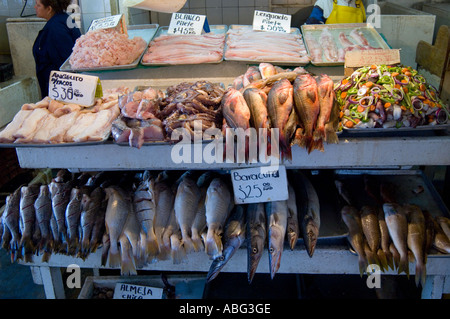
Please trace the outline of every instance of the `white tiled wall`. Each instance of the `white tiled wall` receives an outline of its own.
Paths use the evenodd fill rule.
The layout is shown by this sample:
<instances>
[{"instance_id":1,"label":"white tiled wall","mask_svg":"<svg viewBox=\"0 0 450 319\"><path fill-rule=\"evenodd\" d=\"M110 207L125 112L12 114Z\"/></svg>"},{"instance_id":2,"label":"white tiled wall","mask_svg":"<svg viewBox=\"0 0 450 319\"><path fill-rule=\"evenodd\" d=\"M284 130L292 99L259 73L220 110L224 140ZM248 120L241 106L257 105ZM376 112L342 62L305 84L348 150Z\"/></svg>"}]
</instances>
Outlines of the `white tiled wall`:
<instances>
[{"instance_id":1,"label":"white tiled wall","mask_svg":"<svg viewBox=\"0 0 450 319\"><path fill-rule=\"evenodd\" d=\"M111 15L111 9L110 0L78 0L82 11L82 32L84 33L89 27L93 20L109 16Z\"/></svg>"}]
</instances>

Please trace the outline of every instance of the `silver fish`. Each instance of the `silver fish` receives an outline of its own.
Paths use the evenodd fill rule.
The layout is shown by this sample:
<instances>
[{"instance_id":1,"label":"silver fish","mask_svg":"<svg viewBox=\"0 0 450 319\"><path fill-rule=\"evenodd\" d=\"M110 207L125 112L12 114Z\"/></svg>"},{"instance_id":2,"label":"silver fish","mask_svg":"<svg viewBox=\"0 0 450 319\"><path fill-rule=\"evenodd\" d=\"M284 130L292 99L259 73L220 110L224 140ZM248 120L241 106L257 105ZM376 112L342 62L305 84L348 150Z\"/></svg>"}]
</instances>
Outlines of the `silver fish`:
<instances>
[{"instance_id":1,"label":"silver fish","mask_svg":"<svg viewBox=\"0 0 450 319\"><path fill-rule=\"evenodd\" d=\"M385 218L386 222L389 232L391 238L397 250L400 255L400 259L398 269L398 273L404 271L409 278L409 268L408 251L407 240L408 224L406 216L404 211L402 207L395 203L384 203L383 206L383 210L385 214Z\"/></svg>"},{"instance_id":2,"label":"silver fish","mask_svg":"<svg viewBox=\"0 0 450 319\"><path fill-rule=\"evenodd\" d=\"M66 241L67 231L65 221L65 214L66 208L70 200L70 194L72 188L70 182L58 182L54 179L49 186L50 194L51 192L53 214L55 218L57 224L57 228L58 236L54 237L55 243L55 247L58 251L62 248L61 244Z\"/></svg>"},{"instance_id":3,"label":"silver fish","mask_svg":"<svg viewBox=\"0 0 450 319\"><path fill-rule=\"evenodd\" d=\"M424 252L426 232L425 227L425 218L423 214L421 209L416 205L407 204L409 205L403 205L406 212L408 224L408 230L407 241L408 247L413 254L415 258L415 282L417 287L421 282L423 288L425 283L426 277L425 250Z\"/></svg>"},{"instance_id":4,"label":"silver fish","mask_svg":"<svg viewBox=\"0 0 450 319\"><path fill-rule=\"evenodd\" d=\"M141 227L135 212L132 209L128 214L126 221L119 239L121 246L121 254L122 258L121 263L121 274L136 274L136 265L142 264L145 260L141 259L140 234ZM132 258L128 258L131 252Z\"/></svg>"},{"instance_id":5,"label":"silver fish","mask_svg":"<svg viewBox=\"0 0 450 319\"><path fill-rule=\"evenodd\" d=\"M105 218L107 203L106 197L104 191L103 192L103 197L101 202L99 211L97 212L91 234L89 251L92 253L96 251L96 249L100 246L102 241L103 235L105 232Z\"/></svg>"},{"instance_id":6,"label":"silver fish","mask_svg":"<svg viewBox=\"0 0 450 319\"><path fill-rule=\"evenodd\" d=\"M268 235L269 261L271 277L273 279L279 268L284 245L284 240L286 235L286 231L288 214L288 210L287 201L276 201L272 202L266 203L265 207L267 223Z\"/></svg>"},{"instance_id":7,"label":"silver fish","mask_svg":"<svg viewBox=\"0 0 450 319\"><path fill-rule=\"evenodd\" d=\"M104 192L101 187L97 187L89 194L82 194L82 200L80 220L80 229L81 247L80 252L82 256L86 256L90 252L91 246L91 242L92 234L96 221L97 216L100 212L104 196Z\"/></svg>"},{"instance_id":8,"label":"silver fish","mask_svg":"<svg viewBox=\"0 0 450 319\"><path fill-rule=\"evenodd\" d=\"M246 233L247 239L248 261L248 265L247 270L249 284L253 279L264 250L264 247L267 235L266 229L266 218L264 205L262 202L257 204L249 204L247 208L247 229Z\"/></svg>"},{"instance_id":9,"label":"silver fish","mask_svg":"<svg viewBox=\"0 0 450 319\"><path fill-rule=\"evenodd\" d=\"M52 215L52 205L51 198L49 190L48 185L42 185L40 188L40 192L34 204L36 215L36 219L38 223L41 233L42 239L38 246L38 250L44 252L42 259L43 262L48 262L50 255L52 251L52 243L53 239L51 231L50 222Z\"/></svg>"},{"instance_id":10,"label":"silver fish","mask_svg":"<svg viewBox=\"0 0 450 319\"><path fill-rule=\"evenodd\" d=\"M232 195L228 187L221 178L214 178L211 182L207 190L205 202L206 213L207 231L205 242L205 249L207 254L214 259L222 255L223 244L222 243L221 237L225 223L234 206Z\"/></svg>"},{"instance_id":11,"label":"silver fish","mask_svg":"<svg viewBox=\"0 0 450 319\"><path fill-rule=\"evenodd\" d=\"M70 255L74 255L78 246L78 242L79 238L78 234L78 230L80 223L81 208L82 192L80 188L73 188L71 192L71 197L69 203L66 208L65 217L67 228L67 233L68 237L66 242L67 248L67 253Z\"/></svg>"},{"instance_id":12,"label":"silver fish","mask_svg":"<svg viewBox=\"0 0 450 319\"><path fill-rule=\"evenodd\" d=\"M28 186L24 186L21 188L20 209L20 219L23 225L22 234L21 240L19 246L23 248L26 262L32 262L32 255L34 251L34 247L32 237L34 230L36 215L35 210L34 203L39 194L39 185L32 185Z\"/></svg>"},{"instance_id":13,"label":"silver fish","mask_svg":"<svg viewBox=\"0 0 450 319\"><path fill-rule=\"evenodd\" d=\"M12 250L11 251L11 257L12 261L16 261L17 253L19 253L19 244L21 237L19 226L20 213L19 205L20 207L20 188L19 188L11 194L6 198L6 205L4 213L4 223L7 227L8 231L6 231L6 235L9 232L12 238L10 240L8 249Z\"/></svg>"},{"instance_id":14,"label":"silver fish","mask_svg":"<svg viewBox=\"0 0 450 319\"><path fill-rule=\"evenodd\" d=\"M288 240L291 250L294 250L295 246L296 246L299 235L299 228L298 217L296 197L295 191L293 187L288 183L288 191L289 197L287 203L288 208L287 229L287 236Z\"/></svg>"},{"instance_id":15,"label":"silver fish","mask_svg":"<svg viewBox=\"0 0 450 319\"><path fill-rule=\"evenodd\" d=\"M379 208L378 216L378 220L380 229L381 240L380 245L381 243L381 248L383 252L386 259L387 266L394 270L394 265L392 253L391 254L390 247L391 241L384 214L383 209Z\"/></svg>"},{"instance_id":16,"label":"silver fish","mask_svg":"<svg viewBox=\"0 0 450 319\"><path fill-rule=\"evenodd\" d=\"M209 282L216 278L220 272L227 263L232 257L237 250L238 250L245 240L246 223L245 208L241 205L237 205L228 220L225 227L224 236L224 246L223 251L221 256L215 258L212 263L206 278L206 281Z\"/></svg>"},{"instance_id":17,"label":"silver fish","mask_svg":"<svg viewBox=\"0 0 450 319\"><path fill-rule=\"evenodd\" d=\"M175 194L170 184L166 180L161 178L161 174L150 189L151 190L153 189L156 206L156 213L154 223L154 230L156 237L158 241L159 259L166 259L170 252L170 245L167 250L166 247L163 243L163 235L168 224L173 210L175 198Z\"/></svg>"}]
</instances>

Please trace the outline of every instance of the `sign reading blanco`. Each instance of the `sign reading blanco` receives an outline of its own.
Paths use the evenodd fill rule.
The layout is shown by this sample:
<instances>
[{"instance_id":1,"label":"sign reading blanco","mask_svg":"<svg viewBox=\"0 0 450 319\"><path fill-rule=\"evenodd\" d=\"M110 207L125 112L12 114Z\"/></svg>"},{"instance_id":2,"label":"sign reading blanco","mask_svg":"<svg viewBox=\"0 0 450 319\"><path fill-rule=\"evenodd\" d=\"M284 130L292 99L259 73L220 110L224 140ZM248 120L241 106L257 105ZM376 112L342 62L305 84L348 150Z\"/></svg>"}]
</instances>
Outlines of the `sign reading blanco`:
<instances>
[{"instance_id":1,"label":"sign reading blanco","mask_svg":"<svg viewBox=\"0 0 450 319\"><path fill-rule=\"evenodd\" d=\"M177 34L186 35L201 35L206 19L206 15L201 15L182 13L174 13L172 15L170 24L168 30L168 34L173 34L173 35Z\"/></svg>"},{"instance_id":2,"label":"sign reading blanco","mask_svg":"<svg viewBox=\"0 0 450 319\"><path fill-rule=\"evenodd\" d=\"M260 167L244 169L232 170L231 173L235 202L237 204L243 204L260 203L276 201L283 201L288 199L288 190L286 169L285 166L267 166L263 167Z\"/></svg>"},{"instance_id":3,"label":"sign reading blanco","mask_svg":"<svg viewBox=\"0 0 450 319\"><path fill-rule=\"evenodd\" d=\"M162 299L163 289L151 287L135 285L123 283L116 283L113 299Z\"/></svg>"},{"instance_id":4,"label":"sign reading blanco","mask_svg":"<svg viewBox=\"0 0 450 319\"><path fill-rule=\"evenodd\" d=\"M50 75L49 96L52 99L67 103L72 103L88 107L94 105L96 97L101 97L102 95L101 84L99 78L94 76L56 71L52 71Z\"/></svg>"},{"instance_id":5,"label":"sign reading blanco","mask_svg":"<svg viewBox=\"0 0 450 319\"><path fill-rule=\"evenodd\" d=\"M258 31L274 32L287 33L291 33L291 15L282 14L255 10L254 14L253 25L253 30Z\"/></svg>"}]
</instances>

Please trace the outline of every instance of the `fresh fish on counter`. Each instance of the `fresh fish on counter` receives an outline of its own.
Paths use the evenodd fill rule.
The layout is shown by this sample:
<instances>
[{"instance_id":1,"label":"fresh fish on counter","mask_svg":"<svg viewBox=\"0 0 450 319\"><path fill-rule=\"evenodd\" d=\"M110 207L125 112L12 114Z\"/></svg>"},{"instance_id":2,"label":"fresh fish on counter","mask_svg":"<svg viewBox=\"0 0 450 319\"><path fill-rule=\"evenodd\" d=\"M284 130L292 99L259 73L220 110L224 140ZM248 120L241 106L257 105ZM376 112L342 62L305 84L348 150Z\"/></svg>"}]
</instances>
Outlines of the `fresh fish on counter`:
<instances>
[{"instance_id":1,"label":"fresh fish on counter","mask_svg":"<svg viewBox=\"0 0 450 319\"><path fill-rule=\"evenodd\" d=\"M206 282L209 282L216 278L220 272L232 257L234 254L241 246L245 240L246 236L246 214L244 206L240 205L235 205L234 210L228 219L226 223L223 238L223 249L222 254L214 259L211 265L208 273L206 278Z\"/></svg>"},{"instance_id":2,"label":"fresh fish on counter","mask_svg":"<svg viewBox=\"0 0 450 319\"><path fill-rule=\"evenodd\" d=\"M251 283L258 267L261 258L264 250L264 246L266 241L267 235L267 231L265 208L263 203L259 203L257 204L249 204L247 207L247 228L246 232L247 240L247 251L248 256L247 269L248 279L249 283Z\"/></svg>"},{"instance_id":3,"label":"fresh fish on counter","mask_svg":"<svg viewBox=\"0 0 450 319\"><path fill-rule=\"evenodd\" d=\"M48 262L50 255L52 251L53 242L53 238L50 226L50 222L52 215L52 205L50 193L48 185L41 185L39 194L34 204L35 211L36 215L36 220L40 229L41 235L41 240L37 248L38 253L42 251L44 252L42 259L43 262Z\"/></svg>"},{"instance_id":4,"label":"fresh fish on counter","mask_svg":"<svg viewBox=\"0 0 450 319\"><path fill-rule=\"evenodd\" d=\"M432 246L440 252L446 254L450 254L450 241L449 237L447 237L442 228L436 220L435 218L431 218L434 225L434 237Z\"/></svg>"},{"instance_id":5,"label":"fresh fish on counter","mask_svg":"<svg viewBox=\"0 0 450 319\"><path fill-rule=\"evenodd\" d=\"M230 214L234 206L234 202L232 194L229 188L222 178L218 177L213 179L208 187L205 202L206 213L207 231L205 242L205 252L213 259L214 259L222 255L223 245L221 238L226 221Z\"/></svg>"},{"instance_id":6,"label":"fresh fish on counter","mask_svg":"<svg viewBox=\"0 0 450 319\"><path fill-rule=\"evenodd\" d=\"M244 91L243 96L250 110L252 127L256 128L258 131L260 128L265 129L270 129L270 123L269 116L267 108L267 94L260 89L254 88L249 88Z\"/></svg>"},{"instance_id":7,"label":"fresh fish on counter","mask_svg":"<svg viewBox=\"0 0 450 319\"><path fill-rule=\"evenodd\" d=\"M348 237L347 237L352 247L358 255L358 261L360 274L361 278L368 266L368 261L365 252L365 240L362 228L361 220L359 211L355 207L351 206L344 206L341 210L341 216L349 231Z\"/></svg>"},{"instance_id":8,"label":"fresh fish on counter","mask_svg":"<svg viewBox=\"0 0 450 319\"><path fill-rule=\"evenodd\" d=\"M408 228L408 224L404 209L399 204L393 203L383 203L383 209L385 216L386 223L389 231L389 233L395 247L400 255L400 258L398 268L398 273L405 272L409 278L409 271L408 248L407 244Z\"/></svg>"},{"instance_id":9,"label":"fresh fish on counter","mask_svg":"<svg viewBox=\"0 0 450 319\"><path fill-rule=\"evenodd\" d=\"M222 105L223 115L228 125L232 128L241 128L245 130L250 127L250 121L251 113L249 108L244 97L241 92L230 87L226 92L222 100Z\"/></svg>"},{"instance_id":10,"label":"fresh fish on counter","mask_svg":"<svg viewBox=\"0 0 450 319\"><path fill-rule=\"evenodd\" d=\"M334 81L327 75L323 74L317 79L318 85L317 84L318 89L319 105L320 109L316 124L316 128L313 134L314 141L325 141L329 144L336 144L338 140L335 130L326 130L326 126L330 121L331 114L334 107L335 102ZM321 147L319 142L319 149L323 150L323 144Z\"/></svg>"},{"instance_id":11,"label":"fresh fish on counter","mask_svg":"<svg viewBox=\"0 0 450 319\"><path fill-rule=\"evenodd\" d=\"M14 117L10 123L0 132L0 143L13 143L16 139L13 135L21 128L25 121L28 116L30 116L33 111L31 110L20 110Z\"/></svg>"},{"instance_id":12,"label":"fresh fish on counter","mask_svg":"<svg viewBox=\"0 0 450 319\"><path fill-rule=\"evenodd\" d=\"M294 96L293 98L294 90L292 84L288 79L283 79L274 83L274 84L269 92L267 99L267 108L271 124L271 128L279 129L279 138L281 154L283 158L292 159L292 155L290 143L290 137L287 131L287 125L292 111L294 107Z\"/></svg>"},{"instance_id":13,"label":"fresh fish on counter","mask_svg":"<svg viewBox=\"0 0 450 319\"><path fill-rule=\"evenodd\" d=\"M66 241L67 249L67 253L70 255L74 255L78 246L79 235L78 234L78 230L80 222L81 211L82 191L80 188L72 188L69 202L66 208L65 215L65 220L67 227L67 234L68 236Z\"/></svg>"},{"instance_id":14,"label":"fresh fish on counter","mask_svg":"<svg viewBox=\"0 0 450 319\"><path fill-rule=\"evenodd\" d=\"M118 242L129 213L132 209L132 204L130 196L126 191L116 186L110 186L104 189L108 200L108 202L105 217L106 232L109 236L110 245L109 250L109 267L116 267L120 266L120 253L118 245Z\"/></svg>"},{"instance_id":15,"label":"fresh fish on counter","mask_svg":"<svg viewBox=\"0 0 450 319\"><path fill-rule=\"evenodd\" d=\"M81 204L80 223L79 231L80 235L80 256L86 257L89 252L91 252L91 240L95 224L96 224L96 219L99 214L102 207L102 203L104 196L104 192L102 188L97 187L89 193L91 194L83 193L82 196Z\"/></svg>"},{"instance_id":16,"label":"fresh fish on counter","mask_svg":"<svg viewBox=\"0 0 450 319\"><path fill-rule=\"evenodd\" d=\"M180 178L180 182L178 185L174 205L175 215L181 231L183 246L187 254L195 251L194 244L191 237L191 230L197 211L200 199L201 199L201 193L192 172L188 171Z\"/></svg>"},{"instance_id":17,"label":"fresh fish on counter","mask_svg":"<svg viewBox=\"0 0 450 319\"><path fill-rule=\"evenodd\" d=\"M7 228L11 236L10 242L5 243L4 241L4 245L7 245L8 249L11 250L11 260L15 261L17 257L21 256L19 249L19 243L21 239L21 236L19 227L20 211L19 207L20 203L21 192L21 188L19 186L13 193L6 197L6 206L3 215L4 224ZM4 234L8 233L6 230Z\"/></svg>"},{"instance_id":18,"label":"fresh fish on counter","mask_svg":"<svg viewBox=\"0 0 450 319\"><path fill-rule=\"evenodd\" d=\"M425 218L423 214L421 209L416 205L409 204L404 206L406 213L408 224L408 230L407 241L408 247L413 254L415 259L415 282L417 287L421 282L422 287L424 287L426 278L425 250L425 238L426 234L425 225Z\"/></svg>"},{"instance_id":19,"label":"fresh fish on counter","mask_svg":"<svg viewBox=\"0 0 450 319\"><path fill-rule=\"evenodd\" d=\"M297 207L299 207L299 222L305 246L309 256L312 257L318 240L321 220L320 217L320 202L316 190L308 178L301 172L297 171L294 176L296 182L298 186L296 187Z\"/></svg>"},{"instance_id":20,"label":"fresh fish on counter","mask_svg":"<svg viewBox=\"0 0 450 319\"><path fill-rule=\"evenodd\" d=\"M39 194L40 186L38 185L30 185L21 187L21 194L19 208L21 224L23 225L21 232L21 239L19 245L23 250L26 262L31 262L34 249L32 238L33 231L35 226L36 214L35 210L34 203Z\"/></svg>"},{"instance_id":21,"label":"fresh fish on counter","mask_svg":"<svg viewBox=\"0 0 450 319\"><path fill-rule=\"evenodd\" d=\"M288 212L287 225L287 229L286 231L287 237L291 250L294 250L298 240L299 236L299 223L296 196L296 194L294 189L289 182L288 185L288 195L289 197L287 201Z\"/></svg>"},{"instance_id":22,"label":"fresh fish on counter","mask_svg":"<svg viewBox=\"0 0 450 319\"><path fill-rule=\"evenodd\" d=\"M331 33L328 28L324 28L321 33L319 40L320 44L322 47L325 58L330 62L335 62L339 61L339 55L337 46L332 34Z\"/></svg>"},{"instance_id":23,"label":"fresh fish on counter","mask_svg":"<svg viewBox=\"0 0 450 319\"><path fill-rule=\"evenodd\" d=\"M388 263L387 258L384 252L380 247L381 243L381 234L379 222L378 217L378 209L373 206L368 206L366 205L361 208L361 221L363 232L365 236L368 248L376 256L375 258L382 269L388 269Z\"/></svg>"},{"instance_id":24,"label":"fresh fish on counter","mask_svg":"<svg viewBox=\"0 0 450 319\"><path fill-rule=\"evenodd\" d=\"M323 52L322 53L322 48L316 39L309 33L308 32L305 36L305 41L308 46L310 57L311 55L311 61L315 63L319 63L323 60L322 56Z\"/></svg>"},{"instance_id":25,"label":"fresh fish on counter","mask_svg":"<svg viewBox=\"0 0 450 319\"><path fill-rule=\"evenodd\" d=\"M392 269L394 269L394 262L391 250L390 249L391 240L385 219L385 216L383 211L380 207L378 210L378 221L380 229L380 234L381 238L380 245L386 259L387 265Z\"/></svg>"},{"instance_id":26,"label":"fresh fish on counter","mask_svg":"<svg viewBox=\"0 0 450 319\"><path fill-rule=\"evenodd\" d=\"M265 206L267 225L268 246L269 254L269 262L271 278L273 279L275 275L279 269L283 250L284 246L284 241L286 234L288 211L287 201L275 201L266 203Z\"/></svg>"},{"instance_id":27,"label":"fresh fish on counter","mask_svg":"<svg viewBox=\"0 0 450 319\"><path fill-rule=\"evenodd\" d=\"M107 205L107 200L104 191L103 192L103 198L101 202L100 208L96 215L90 238L90 245L89 250L91 253L95 252L102 242L103 235L105 232L105 217Z\"/></svg>"},{"instance_id":28,"label":"fresh fish on counter","mask_svg":"<svg viewBox=\"0 0 450 319\"><path fill-rule=\"evenodd\" d=\"M293 85L294 93L295 109L299 118L299 119L303 126L303 135L299 137L297 144L301 147L306 148L310 152L313 150L318 148L318 146L313 140L313 133L316 127L316 122L320 112L320 105L318 93L317 83L313 77L307 73L303 75L299 75L295 80Z\"/></svg>"},{"instance_id":29,"label":"fresh fish on counter","mask_svg":"<svg viewBox=\"0 0 450 319\"><path fill-rule=\"evenodd\" d=\"M373 47L371 46L367 39L361 31L356 28L355 28L349 34L359 47L359 48L363 50L368 50L379 49L381 48Z\"/></svg>"},{"instance_id":30,"label":"fresh fish on counter","mask_svg":"<svg viewBox=\"0 0 450 319\"><path fill-rule=\"evenodd\" d=\"M54 238L55 249L58 251L63 248L62 245L67 239L67 232L65 220L65 214L66 208L70 200L70 194L72 188L70 182L58 182L54 180L49 185L50 194L51 192L53 214L55 219L57 228L56 229L58 236Z\"/></svg>"},{"instance_id":31,"label":"fresh fish on counter","mask_svg":"<svg viewBox=\"0 0 450 319\"><path fill-rule=\"evenodd\" d=\"M141 226L134 211L130 210L128 214L121 234L119 238L121 249L121 263L120 263L122 275L136 275L136 267L140 266L144 263L147 256L141 256L140 236L141 232Z\"/></svg>"}]
</instances>

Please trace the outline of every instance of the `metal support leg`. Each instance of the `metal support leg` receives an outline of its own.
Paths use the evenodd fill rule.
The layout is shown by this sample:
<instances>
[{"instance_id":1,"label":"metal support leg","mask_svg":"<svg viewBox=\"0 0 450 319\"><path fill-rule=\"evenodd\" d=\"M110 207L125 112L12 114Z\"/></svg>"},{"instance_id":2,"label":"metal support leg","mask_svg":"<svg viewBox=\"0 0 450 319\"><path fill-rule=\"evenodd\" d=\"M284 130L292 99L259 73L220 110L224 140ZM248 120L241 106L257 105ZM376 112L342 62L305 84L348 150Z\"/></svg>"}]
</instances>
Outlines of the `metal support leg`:
<instances>
[{"instance_id":1,"label":"metal support leg","mask_svg":"<svg viewBox=\"0 0 450 319\"><path fill-rule=\"evenodd\" d=\"M44 287L45 294L47 299L65 299L65 294L62 276L60 268L54 267L40 266L41 275Z\"/></svg>"}]
</instances>

